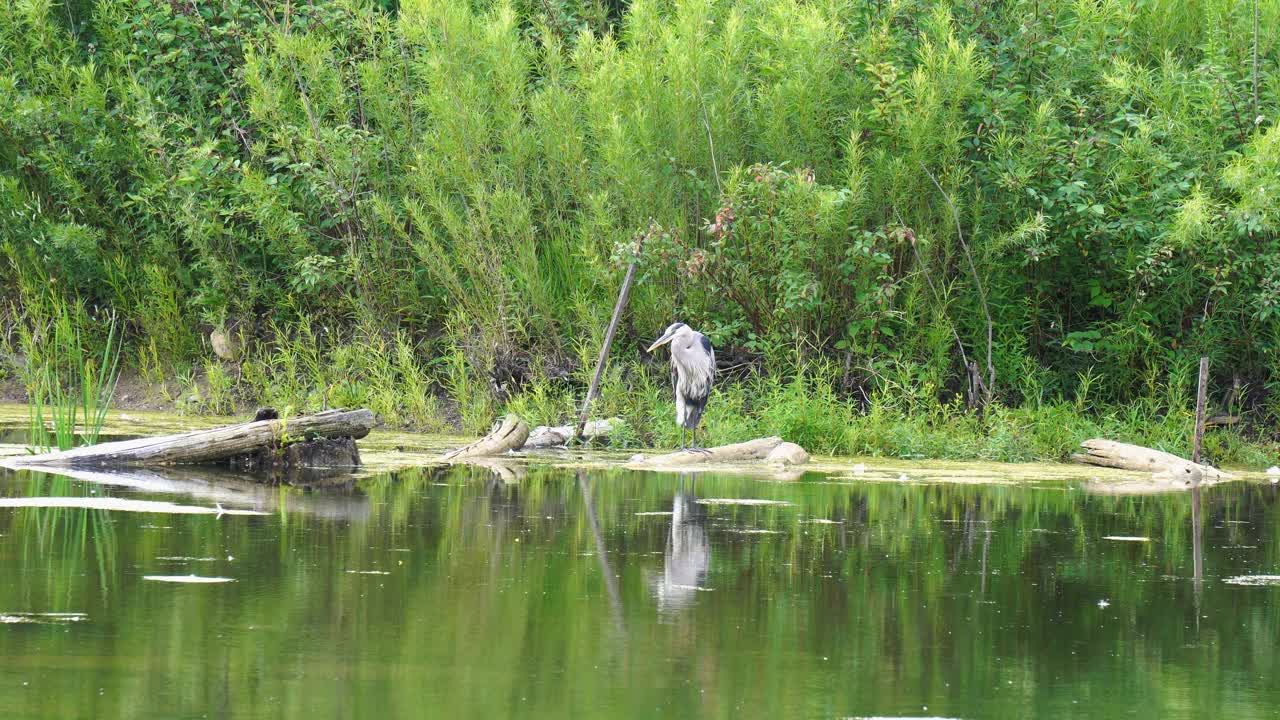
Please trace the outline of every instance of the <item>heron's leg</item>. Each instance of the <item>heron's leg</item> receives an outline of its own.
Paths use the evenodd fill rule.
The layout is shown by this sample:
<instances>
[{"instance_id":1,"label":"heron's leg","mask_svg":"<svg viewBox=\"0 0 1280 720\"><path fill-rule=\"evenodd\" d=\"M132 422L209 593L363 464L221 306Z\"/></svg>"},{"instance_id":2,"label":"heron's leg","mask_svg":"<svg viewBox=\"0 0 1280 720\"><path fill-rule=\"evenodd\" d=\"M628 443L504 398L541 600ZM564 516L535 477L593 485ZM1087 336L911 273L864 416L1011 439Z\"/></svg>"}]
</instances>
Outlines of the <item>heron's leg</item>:
<instances>
[{"instance_id":1,"label":"heron's leg","mask_svg":"<svg viewBox=\"0 0 1280 720\"><path fill-rule=\"evenodd\" d=\"M701 447L698 441L698 429L696 425L691 431L693 440L692 443L691 450L701 452L708 452Z\"/></svg>"},{"instance_id":2,"label":"heron's leg","mask_svg":"<svg viewBox=\"0 0 1280 720\"><path fill-rule=\"evenodd\" d=\"M680 446L682 451L686 449L685 430L684 426L682 424L680 427L681 442Z\"/></svg>"}]
</instances>

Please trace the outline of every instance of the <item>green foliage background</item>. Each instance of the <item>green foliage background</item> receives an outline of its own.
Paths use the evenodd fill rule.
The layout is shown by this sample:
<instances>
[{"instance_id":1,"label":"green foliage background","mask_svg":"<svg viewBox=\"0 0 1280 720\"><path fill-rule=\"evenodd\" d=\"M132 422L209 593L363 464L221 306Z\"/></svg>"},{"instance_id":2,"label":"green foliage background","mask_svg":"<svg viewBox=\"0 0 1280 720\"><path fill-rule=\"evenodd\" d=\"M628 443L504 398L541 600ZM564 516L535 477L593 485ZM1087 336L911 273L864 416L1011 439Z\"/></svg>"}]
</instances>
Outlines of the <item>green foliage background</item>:
<instances>
[{"instance_id":1,"label":"green foliage background","mask_svg":"<svg viewBox=\"0 0 1280 720\"><path fill-rule=\"evenodd\" d=\"M728 365L790 403L819 401L854 418L879 412L964 419L968 361L988 376L988 314L995 414L1053 406L1147 418L1181 413L1198 356L1213 359L1215 404L1273 429L1280 414L1280 68L1280 0L1052 0L998 3L823 0L452 1L257 3L244 0L0 0L0 251L10 350L63 306L116 311L129 337L129 363L215 411L242 401L372 405L394 420L479 429L503 403L551 419L565 414L602 336L626 258L643 239L643 270L609 377L616 407L646 429L662 414L662 369L635 360L640 343L677 318L708 332ZM221 327L247 346L237 363L216 363L205 338ZM742 399L741 416L776 427L776 408ZM831 449L884 451L833 430Z\"/></svg>"}]
</instances>

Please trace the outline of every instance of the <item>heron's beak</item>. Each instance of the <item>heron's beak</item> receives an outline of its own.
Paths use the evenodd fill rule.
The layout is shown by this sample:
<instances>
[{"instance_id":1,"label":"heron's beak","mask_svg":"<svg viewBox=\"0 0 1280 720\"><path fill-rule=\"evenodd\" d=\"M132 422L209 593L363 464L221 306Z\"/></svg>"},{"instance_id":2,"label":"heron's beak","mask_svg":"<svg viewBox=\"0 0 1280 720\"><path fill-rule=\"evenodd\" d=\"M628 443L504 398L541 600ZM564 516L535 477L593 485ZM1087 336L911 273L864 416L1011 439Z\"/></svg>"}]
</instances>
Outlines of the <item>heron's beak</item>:
<instances>
[{"instance_id":1,"label":"heron's beak","mask_svg":"<svg viewBox=\"0 0 1280 720\"><path fill-rule=\"evenodd\" d=\"M646 351L647 353L651 353L656 349L670 342L674 336L674 332L668 332L654 342Z\"/></svg>"}]
</instances>

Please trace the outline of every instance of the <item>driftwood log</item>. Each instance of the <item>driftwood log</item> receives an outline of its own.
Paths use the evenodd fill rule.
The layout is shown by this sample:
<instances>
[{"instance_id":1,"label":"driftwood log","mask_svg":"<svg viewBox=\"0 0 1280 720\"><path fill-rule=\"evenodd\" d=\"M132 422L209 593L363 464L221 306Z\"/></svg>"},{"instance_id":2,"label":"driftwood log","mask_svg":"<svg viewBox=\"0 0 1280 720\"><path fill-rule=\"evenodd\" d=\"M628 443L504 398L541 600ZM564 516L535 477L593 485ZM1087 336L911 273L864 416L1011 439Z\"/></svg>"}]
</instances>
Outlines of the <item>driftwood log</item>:
<instances>
[{"instance_id":1,"label":"driftwood log","mask_svg":"<svg viewBox=\"0 0 1280 720\"><path fill-rule=\"evenodd\" d=\"M273 482L314 487L329 484L341 485L344 481L343 476L351 474L362 464L355 440L348 437L335 438L320 438L291 443L281 448L264 447L254 452L234 457L229 460L229 467L236 471L255 474Z\"/></svg>"},{"instance_id":2,"label":"driftwood log","mask_svg":"<svg viewBox=\"0 0 1280 720\"><path fill-rule=\"evenodd\" d=\"M784 443L781 437L774 436L733 444L698 450L684 450L679 452L643 458L635 464L642 466L648 465L659 466L679 466L716 463L730 463L754 461L768 461L783 464L792 464L788 461L807 462L808 456L801 447L790 443ZM770 457L777 451L778 455Z\"/></svg>"},{"instance_id":3,"label":"driftwood log","mask_svg":"<svg viewBox=\"0 0 1280 720\"><path fill-rule=\"evenodd\" d=\"M1193 479L1197 471L1203 479L1213 481L1229 479L1233 476L1210 466L1193 463L1176 455L1140 446L1102 439L1090 439L1081 444L1085 452L1072 455L1074 461L1086 464L1125 470L1166 474L1176 483L1180 483L1183 477Z\"/></svg>"},{"instance_id":4,"label":"driftwood log","mask_svg":"<svg viewBox=\"0 0 1280 720\"><path fill-rule=\"evenodd\" d=\"M334 410L295 418L253 421L216 428L169 435L106 443L46 454L5 458L4 464L10 467L131 467L217 463L271 448L277 449L305 440L346 438L357 439L365 437L375 425L375 416L369 409L351 410Z\"/></svg>"},{"instance_id":5,"label":"driftwood log","mask_svg":"<svg viewBox=\"0 0 1280 720\"><path fill-rule=\"evenodd\" d=\"M764 461L769 464L786 466L801 465L807 463L810 457L807 451L797 443L783 442L772 450Z\"/></svg>"},{"instance_id":6,"label":"driftwood log","mask_svg":"<svg viewBox=\"0 0 1280 720\"><path fill-rule=\"evenodd\" d=\"M491 457L522 448L530 434L529 426L515 414L508 414L501 422L498 427L479 440L463 447L445 453L440 459L444 461L464 461L475 458Z\"/></svg>"}]
</instances>

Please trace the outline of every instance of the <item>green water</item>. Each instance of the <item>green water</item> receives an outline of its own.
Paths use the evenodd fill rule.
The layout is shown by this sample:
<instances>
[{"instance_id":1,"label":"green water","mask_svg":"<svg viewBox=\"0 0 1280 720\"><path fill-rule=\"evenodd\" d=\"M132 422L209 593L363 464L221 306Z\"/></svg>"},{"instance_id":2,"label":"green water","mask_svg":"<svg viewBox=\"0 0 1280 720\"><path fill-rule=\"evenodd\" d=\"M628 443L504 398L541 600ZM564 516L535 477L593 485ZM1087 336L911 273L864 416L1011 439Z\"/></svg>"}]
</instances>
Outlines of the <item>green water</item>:
<instances>
[{"instance_id":1,"label":"green water","mask_svg":"<svg viewBox=\"0 0 1280 720\"><path fill-rule=\"evenodd\" d=\"M599 717L836 718L852 716L1025 717L1276 717L1280 706L1280 587L1225 583L1238 575L1280 575L1277 487L1236 483L1212 488L1200 500L1201 542L1197 543L1190 495L1132 498L1091 496L1063 484L1000 486L833 483L818 475L787 484L730 476L685 477L631 472L589 473L534 468L516 485L479 468L405 471L325 494L265 489L255 501L267 516L188 515L57 508L0 508L0 707L4 718L176 718ZM156 500L212 507L216 498L188 477L166 494L26 473L0 475L0 497L68 495ZM216 584L174 584L143 577L191 574L235 580ZM790 504L747 506L698 502L726 498L766 499ZM1105 540L1108 535L1144 537L1149 541Z\"/></svg>"}]
</instances>

